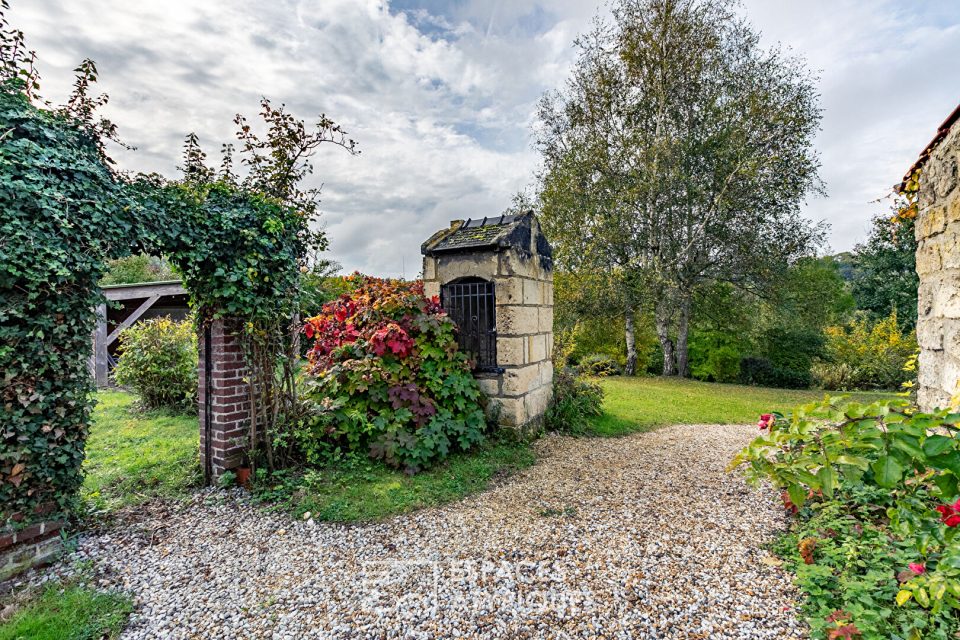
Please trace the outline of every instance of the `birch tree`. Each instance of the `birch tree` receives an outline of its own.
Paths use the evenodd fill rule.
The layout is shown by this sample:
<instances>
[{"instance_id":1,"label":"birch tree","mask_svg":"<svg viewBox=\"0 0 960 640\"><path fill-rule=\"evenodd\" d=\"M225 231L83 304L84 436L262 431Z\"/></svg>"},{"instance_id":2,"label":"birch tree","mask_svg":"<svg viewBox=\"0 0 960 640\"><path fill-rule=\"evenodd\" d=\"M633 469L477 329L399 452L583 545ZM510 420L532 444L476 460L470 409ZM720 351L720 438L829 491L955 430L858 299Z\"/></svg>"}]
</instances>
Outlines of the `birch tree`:
<instances>
[{"instance_id":1,"label":"birch tree","mask_svg":"<svg viewBox=\"0 0 960 640\"><path fill-rule=\"evenodd\" d=\"M822 229L802 219L798 212L805 195L820 188L817 157L811 146L821 118L813 78L800 60L760 47L758 34L736 13L734 0L619 0L608 19L597 19L592 30L577 40L578 58L566 87L541 99L536 143L544 158L538 193L544 226L554 243L559 269L602 271L621 286L615 297L626 320L628 351L634 313L647 301L654 307L658 336L664 355L664 374L688 375L687 339L693 294L701 287L720 280L745 289L765 287L797 257L808 254L822 239Z\"/></svg>"}]
</instances>

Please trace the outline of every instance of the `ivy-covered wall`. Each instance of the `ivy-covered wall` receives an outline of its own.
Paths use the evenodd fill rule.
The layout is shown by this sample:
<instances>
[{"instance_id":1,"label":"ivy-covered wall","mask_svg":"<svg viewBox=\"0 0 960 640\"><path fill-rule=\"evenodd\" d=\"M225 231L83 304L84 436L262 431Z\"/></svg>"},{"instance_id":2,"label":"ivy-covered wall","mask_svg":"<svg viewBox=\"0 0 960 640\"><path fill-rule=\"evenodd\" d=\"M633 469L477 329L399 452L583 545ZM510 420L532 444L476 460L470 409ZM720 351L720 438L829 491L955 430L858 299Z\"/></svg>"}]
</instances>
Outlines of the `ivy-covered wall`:
<instances>
[{"instance_id":1,"label":"ivy-covered wall","mask_svg":"<svg viewBox=\"0 0 960 640\"><path fill-rule=\"evenodd\" d=\"M59 513L68 510L82 480L80 472L91 407L91 378L86 364L100 293L97 283L106 269L106 260L128 254L136 223L123 190L99 152L94 139L60 113L32 106L22 92L0 90L0 302L0 396L3 406L0 428L0 526L18 521L22 527L30 523L39 505L53 504Z\"/></svg>"}]
</instances>

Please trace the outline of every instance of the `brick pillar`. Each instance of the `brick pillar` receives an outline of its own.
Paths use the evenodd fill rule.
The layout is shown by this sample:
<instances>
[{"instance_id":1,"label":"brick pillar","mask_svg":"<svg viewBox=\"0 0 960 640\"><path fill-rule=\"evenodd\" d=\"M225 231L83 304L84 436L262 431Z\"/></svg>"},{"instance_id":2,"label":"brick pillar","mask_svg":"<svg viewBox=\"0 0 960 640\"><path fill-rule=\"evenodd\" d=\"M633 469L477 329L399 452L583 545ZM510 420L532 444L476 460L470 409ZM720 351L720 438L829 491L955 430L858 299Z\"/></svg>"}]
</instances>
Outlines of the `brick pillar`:
<instances>
[{"instance_id":1,"label":"brick pillar","mask_svg":"<svg viewBox=\"0 0 960 640\"><path fill-rule=\"evenodd\" d=\"M199 412L201 460L207 484L216 482L223 472L240 466L246 449L249 432L250 404L248 386L244 378L248 374L239 340L235 332L236 321L217 319L201 332L199 343Z\"/></svg>"},{"instance_id":2,"label":"brick pillar","mask_svg":"<svg viewBox=\"0 0 960 640\"><path fill-rule=\"evenodd\" d=\"M0 584L29 568L51 563L60 555L63 549L60 531L65 524L54 511L56 507L51 503L46 503L37 508L32 515L34 522L25 527L17 526L6 528L0 528ZM16 524L25 520L23 514L16 514L11 518Z\"/></svg>"}]
</instances>

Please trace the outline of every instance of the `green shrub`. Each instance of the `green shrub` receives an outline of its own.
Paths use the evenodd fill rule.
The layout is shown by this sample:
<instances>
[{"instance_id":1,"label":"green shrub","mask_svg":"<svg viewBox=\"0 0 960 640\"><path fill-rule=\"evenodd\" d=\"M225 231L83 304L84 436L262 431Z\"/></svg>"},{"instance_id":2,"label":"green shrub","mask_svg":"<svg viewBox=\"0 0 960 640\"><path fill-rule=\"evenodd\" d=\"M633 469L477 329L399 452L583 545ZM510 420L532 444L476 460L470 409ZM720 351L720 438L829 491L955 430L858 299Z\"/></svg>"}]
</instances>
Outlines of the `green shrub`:
<instances>
[{"instance_id":1,"label":"green shrub","mask_svg":"<svg viewBox=\"0 0 960 640\"><path fill-rule=\"evenodd\" d=\"M121 356L114 370L115 381L120 385L131 388L138 394L143 408L154 409L189 410L195 406L198 378L198 358L196 334L192 321L174 322L168 316L139 322L121 332L120 339Z\"/></svg>"},{"instance_id":2,"label":"green shrub","mask_svg":"<svg viewBox=\"0 0 960 640\"><path fill-rule=\"evenodd\" d=\"M559 365L578 365L582 360L599 354L607 356L613 360L622 372L626 364L626 347L624 327L624 319L620 317L607 317L592 316L579 319L571 329L557 331L555 335L560 337L561 358L553 360ZM644 316L638 316L635 324L634 343L637 358L636 363L636 371L645 371L649 365L657 341L652 324Z\"/></svg>"},{"instance_id":3,"label":"green shrub","mask_svg":"<svg viewBox=\"0 0 960 640\"><path fill-rule=\"evenodd\" d=\"M750 356L743 358L740 362L740 372L739 379L742 384L780 388L801 389L809 388L812 383L812 375L806 371L795 371L775 366L769 359L758 357Z\"/></svg>"},{"instance_id":4,"label":"green shrub","mask_svg":"<svg viewBox=\"0 0 960 640\"><path fill-rule=\"evenodd\" d=\"M621 367L614 358L606 354L593 354L580 359L577 369L579 372L586 375L602 377L615 375L619 375L623 372Z\"/></svg>"},{"instance_id":5,"label":"green shrub","mask_svg":"<svg viewBox=\"0 0 960 640\"><path fill-rule=\"evenodd\" d=\"M602 388L598 385L578 378L572 369L564 368L555 373L553 384L553 398L545 416L545 425L548 430L566 433L578 434L587 431L590 425L590 418L601 415L604 393Z\"/></svg>"},{"instance_id":6,"label":"green shrub","mask_svg":"<svg viewBox=\"0 0 960 640\"><path fill-rule=\"evenodd\" d=\"M850 388L867 389L898 389L910 376L905 370L905 366L915 353L917 346L915 332L905 332L899 325L895 309L887 318L871 323L865 318L859 318L845 326L827 327L824 360L835 366L844 365L849 369L851 379L846 381ZM827 381L832 382L829 375Z\"/></svg>"},{"instance_id":7,"label":"green shrub","mask_svg":"<svg viewBox=\"0 0 960 640\"><path fill-rule=\"evenodd\" d=\"M764 347L766 356L777 369L801 374L809 373L812 364L815 359L823 354L825 340L823 334L819 331L801 327L776 326L765 331L761 339Z\"/></svg>"},{"instance_id":8,"label":"green shrub","mask_svg":"<svg viewBox=\"0 0 960 640\"><path fill-rule=\"evenodd\" d=\"M822 362L812 364L811 373L816 385L822 389L834 391L848 391L858 389L860 382L864 377L862 372L857 368L845 362L836 363Z\"/></svg>"},{"instance_id":9,"label":"green shrub","mask_svg":"<svg viewBox=\"0 0 960 640\"><path fill-rule=\"evenodd\" d=\"M691 377L700 380L718 382L734 382L738 378L740 361L745 347L743 336L730 332L713 328L704 329L696 328L690 332L688 344L688 357Z\"/></svg>"},{"instance_id":10,"label":"green shrub","mask_svg":"<svg viewBox=\"0 0 960 640\"><path fill-rule=\"evenodd\" d=\"M470 372L467 355L459 351L453 322L444 312L437 299L425 299L422 283L385 280L355 275L356 289L325 305L321 314L308 320L304 332L315 341L309 353L310 363L306 394L316 407L315 418L295 435L307 460L322 460L333 447L342 446L344 450L361 451L413 473L447 457L452 451L468 449L482 441L485 424L480 388Z\"/></svg>"},{"instance_id":11,"label":"green shrub","mask_svg":"<svg viewBox=\"0 0 960 640\"><path fill-rule=\"evenodd\" d=\"M863 638L952 638L960 628L960 506L958 491L960 463L960 415L944 410L929 414L914 412L906 398L869 404L845 403L842 398L800 407L787 419L777 415L762 415L760 427L767 432L756 439L733 460L730 467L746 464L751 481L768 481L781 490L785 507L800 518L780 549L793 567L807 596L804 606L816 638L828 636L842 625L854 625Z\"/></svg>"},{"instance_id":12,"label":"green shrub","mask_svg":"<svg viewBox=\"0 0 960 640\"><path fill-rule=\"evenodd\" d=\"M708 353L706 360L694 366L691 373L694 378L701 380L717 382L732 382L737 380L740 370L741 354L732 346L722 346L713 349Z\"/></svg>"}]
</instances>

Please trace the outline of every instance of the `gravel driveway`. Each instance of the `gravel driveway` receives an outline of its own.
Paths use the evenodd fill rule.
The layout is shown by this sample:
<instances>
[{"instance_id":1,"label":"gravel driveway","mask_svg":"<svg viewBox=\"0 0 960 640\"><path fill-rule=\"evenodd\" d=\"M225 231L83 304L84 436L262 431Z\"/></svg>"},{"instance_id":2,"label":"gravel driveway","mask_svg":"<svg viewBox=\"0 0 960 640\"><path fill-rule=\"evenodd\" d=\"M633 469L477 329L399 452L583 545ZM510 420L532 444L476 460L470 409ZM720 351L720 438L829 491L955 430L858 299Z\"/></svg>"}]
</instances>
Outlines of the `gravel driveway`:
<instances>
[{"instance_id":1,"label":"gravel driveway","mask_svg":"<svg viewBox=\"0 0 960 640\"><path fill-rule=\"evenodd\" d=\"M200 494L190 507L159 506L140 524L82 539L72 559L93 559L101 586L119 588L135 595L136 611L123 638L778 638L804 638L806 630L793 613L795 594L785 573L761 560L769 555L763 548L785 523L772 491L761 494L748 488L740 477L723 472L733 453L757 433L755 427L686 425L615 439L547 437L538 443L539 463L493 489L444 508L430 509L375 524L340 526L262 514L242 500L221 493Z\"/></svg>"}]
</instances>

